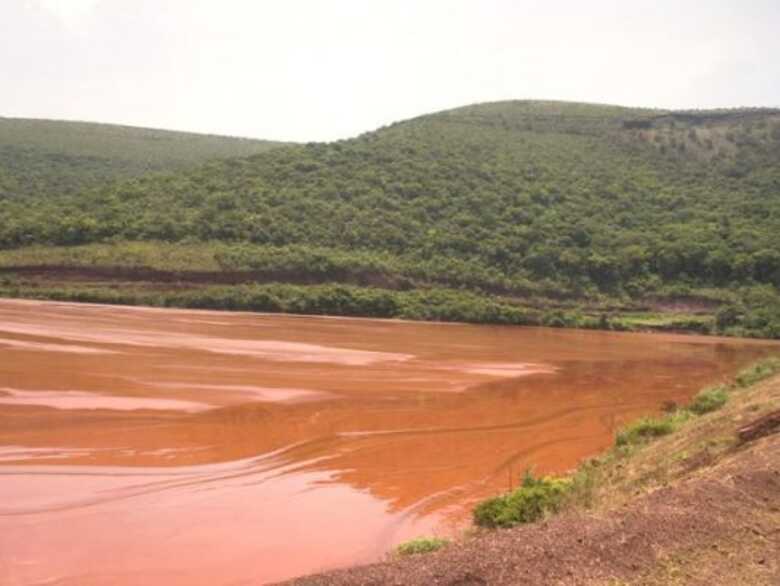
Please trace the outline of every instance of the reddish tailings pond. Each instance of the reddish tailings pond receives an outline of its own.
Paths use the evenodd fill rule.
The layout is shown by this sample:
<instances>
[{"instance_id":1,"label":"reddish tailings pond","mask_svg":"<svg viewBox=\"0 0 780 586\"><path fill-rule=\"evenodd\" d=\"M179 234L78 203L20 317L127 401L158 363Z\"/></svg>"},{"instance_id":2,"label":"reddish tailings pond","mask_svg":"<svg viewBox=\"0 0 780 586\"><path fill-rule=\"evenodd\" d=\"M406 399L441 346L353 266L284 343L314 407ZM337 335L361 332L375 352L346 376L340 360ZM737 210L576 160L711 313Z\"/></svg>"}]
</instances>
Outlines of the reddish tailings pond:
<instances>
[{"instance_id":1,"label":"reddish tailings pond","mask_svg":"<svg viewBox=\"0 0 780 586\"><path fill-rule=\"evenodd\" d=\"M748 363L779 348L771 343L687 336L635 334L155 309L0 300L0 585L258 584L330 568L379 559L397 543L418 535L452 535L467 526L474 501L506 489L528 466L540 473L562 472L611 444L616 426L641 415L658 412L667 401L685 402L701 387L729 376Z\"/></svg>"}]
</instances>

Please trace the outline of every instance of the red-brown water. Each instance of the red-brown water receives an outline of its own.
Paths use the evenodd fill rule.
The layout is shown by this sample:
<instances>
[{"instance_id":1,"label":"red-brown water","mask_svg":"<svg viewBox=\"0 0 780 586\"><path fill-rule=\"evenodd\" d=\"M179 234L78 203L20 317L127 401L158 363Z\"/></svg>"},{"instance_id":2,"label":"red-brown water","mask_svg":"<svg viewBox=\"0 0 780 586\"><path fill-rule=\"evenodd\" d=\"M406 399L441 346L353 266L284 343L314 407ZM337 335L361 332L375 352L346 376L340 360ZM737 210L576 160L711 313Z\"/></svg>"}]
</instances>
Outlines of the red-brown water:
<instances>
[{"instance_id":1,"label":"red-brown water","mask_svg":"<svg viewBox=\"0 0 780 586\"><path fill-rule=\"evenodd\" d=\"M641 415L658 412L666 401L685 402L701 387L729 376L746 364L778 348L777 344L687 336L627 334L560 330L132 308L0 300L0 585L258 584L334 567L379 559L396 543L415 536L454 533L466 527L473 502L508 488L528 466L540 473L562 472L611 444L616 426Z\"/></svg>"}]
</instances>

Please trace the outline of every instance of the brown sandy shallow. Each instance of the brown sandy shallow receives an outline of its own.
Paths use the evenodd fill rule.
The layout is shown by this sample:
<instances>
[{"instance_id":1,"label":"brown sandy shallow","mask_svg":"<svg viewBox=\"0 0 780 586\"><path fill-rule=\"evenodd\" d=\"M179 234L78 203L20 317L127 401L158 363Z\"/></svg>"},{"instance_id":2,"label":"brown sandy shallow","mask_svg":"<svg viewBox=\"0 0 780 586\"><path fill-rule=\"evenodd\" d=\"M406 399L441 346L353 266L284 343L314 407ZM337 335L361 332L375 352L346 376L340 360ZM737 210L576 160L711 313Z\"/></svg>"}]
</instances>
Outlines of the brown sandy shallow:
<instances>
[{"instance_id":1,"label":"brown sandy shallow","mask_svg":"<svg viewBox=\"0 0 780 586\"><path fill-rule=\"evenodd\" d=\"M776 433L732 450L714 466L705 458L690 459L691 473L683 479L643 495L603 514L567 513L538 524L482 534L432 554L422 555L297 579L287 583L300 586L349 585L520 585L606 585L641 584L652 586L675 584L779 586L780 582L780 434ZM780 378L775 379L775 390L780 389Z\"/></svg>"}]
</instances>

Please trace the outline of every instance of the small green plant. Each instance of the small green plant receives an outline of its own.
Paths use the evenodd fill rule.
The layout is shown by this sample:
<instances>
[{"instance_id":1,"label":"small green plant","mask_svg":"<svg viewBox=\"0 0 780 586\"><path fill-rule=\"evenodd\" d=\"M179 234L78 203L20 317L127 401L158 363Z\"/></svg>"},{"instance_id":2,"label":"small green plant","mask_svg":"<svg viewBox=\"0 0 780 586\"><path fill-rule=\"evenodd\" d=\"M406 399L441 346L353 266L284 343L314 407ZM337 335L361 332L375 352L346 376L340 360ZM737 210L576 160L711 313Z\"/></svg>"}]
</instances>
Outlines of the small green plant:
<instances>
[{"instance_id":1,"label":"small green plant","mask_svg":"<svg viewBox=\"0 0 780 586\"><path fill-rule=\"evenodd\" d=\"M399 555L405 556L429 553L438 550L450 544L449 540L435 537L423 537L407 541L398 545L395 552Z\"/></svg>"},{"instance_id":2,"label":"small green plant","mask_svg":"<svg viewBox=\"0 0 780 586\"><path fill-rule=\"evenodd\" d=\"M735 378L735 383L737 387L743 388L748 387L761 381L779 372L780 372L780 358L773 357L762 360L739 372Z\"/></svg>"},{"instance_id":3,"label":"small green plant","mask_svg":"<svg viewBox=\"0 0 780 586\"><path fill-rule=\"evenodd\" d=\"M572 484L571 480L567 478L544 477L536 478L527 470L519 488L507 494L486 500L479 504L474 510L473 515L475 524L482 527L493 528L500 527L504 528L523 523L530 523L542 518L545 513L558 511L565 496Z\"/></svg>"},{"instance_id":4,"label":"small green plant","mask_svg":"<svg viewBox=\"0 0 780 586\"><path fill-rule=\"evenodd\" d=\"M702 415L719 409L725 405L728 400L728 390L726 386L722 385L714 387L708 388L701 391L695 396L692 402L688 405L687 409L697 415Z\"/></svg>"},{"instance_id":5,"label":"small green plant","mask_svg":"<svg viewBox=\"0 0 780 586\"><path fill-rule=\"evenodd\" d=\"M619 431L616 437L615 444L618 447L639 445L651 439L667 435L676 430L678 426L684 422L688 417L686 410L678 410L673 413L660 418L645 417Z\"/></svg>"}]
</instances>

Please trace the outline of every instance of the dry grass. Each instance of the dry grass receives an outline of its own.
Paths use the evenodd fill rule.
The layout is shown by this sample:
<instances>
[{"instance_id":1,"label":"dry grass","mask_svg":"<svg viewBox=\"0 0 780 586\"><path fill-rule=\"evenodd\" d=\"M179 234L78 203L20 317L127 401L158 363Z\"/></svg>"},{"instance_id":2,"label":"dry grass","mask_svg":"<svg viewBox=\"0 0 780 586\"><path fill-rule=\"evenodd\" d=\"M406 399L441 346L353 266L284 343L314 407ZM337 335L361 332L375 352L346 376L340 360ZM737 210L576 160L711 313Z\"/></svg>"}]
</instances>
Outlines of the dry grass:
<instances>
[{"instance_id":1,"label":"dry grass","mask_svg":"<svg viewBox=\"0 0 780 586\"><path fill-rule=\"evenodd\" d=\"M629 456L605 462L593 489L591 507L606 510L625 505L641 494L651 492L689 478L709 476L731 461L736 461L749 449L760 456L772 439L743 447L739 446L736 432L738 428L780 407L780 376L775 376L747 389L734 392L723 409L692 420L678 433L663 438L636 451ZM710 586L724 584L759 586L777 586L780 582L780 556L766 553L778 550L778 534L780 530L780 509L756 507L752 523L735 525L731 534L714 539L704 540L686 549L660 553L657 563L650 570L632 578L603 582L602 586Z\"/></svg>"}]
</instances>

